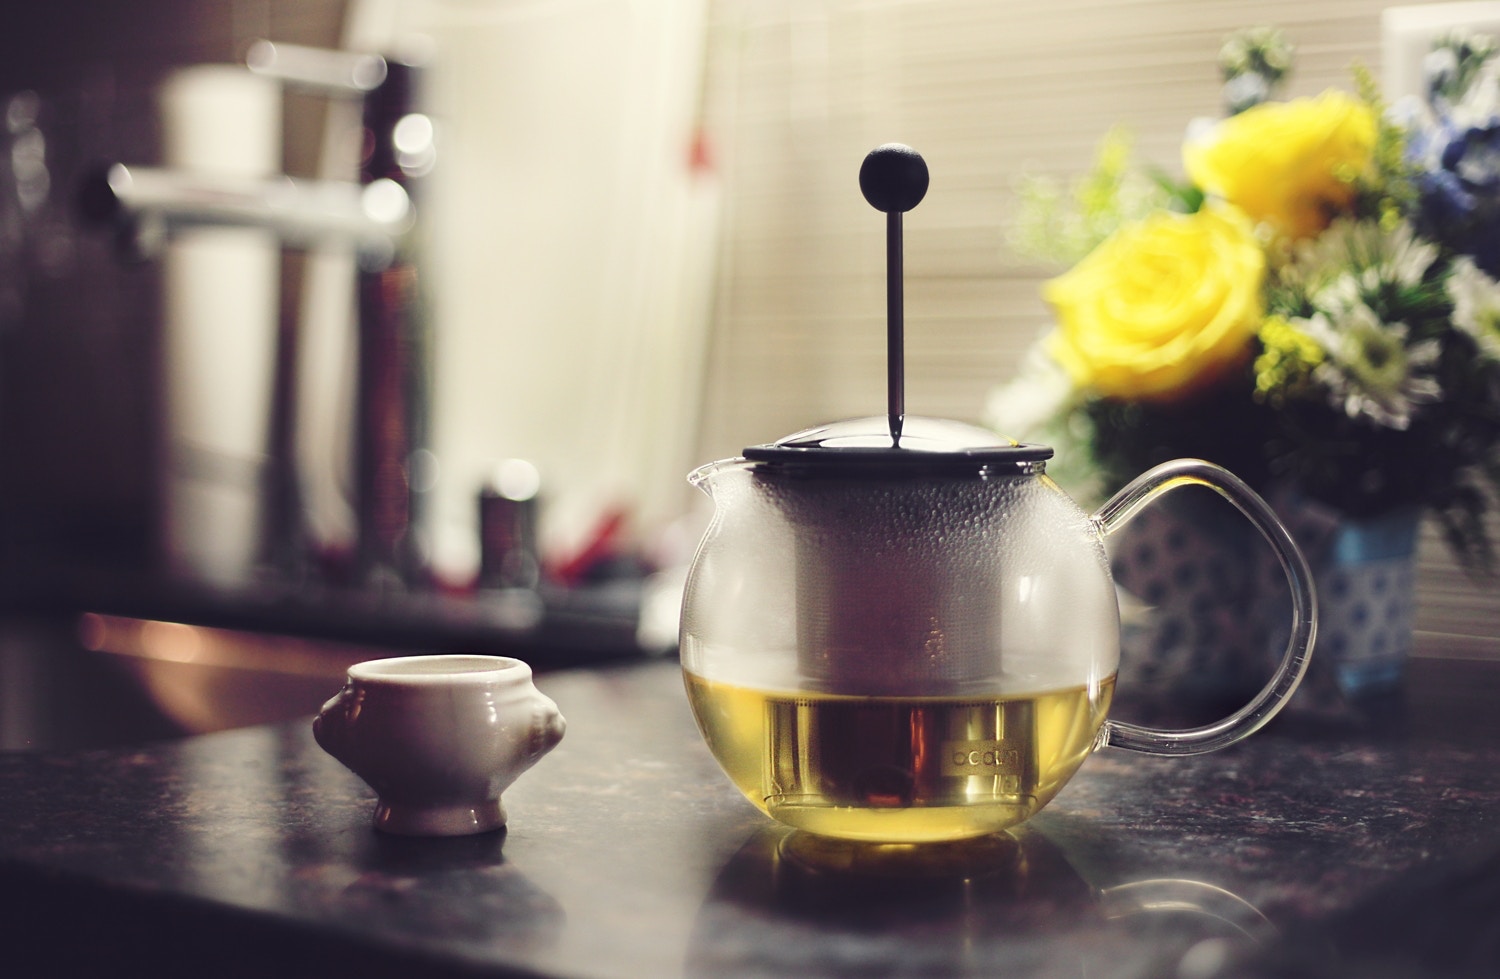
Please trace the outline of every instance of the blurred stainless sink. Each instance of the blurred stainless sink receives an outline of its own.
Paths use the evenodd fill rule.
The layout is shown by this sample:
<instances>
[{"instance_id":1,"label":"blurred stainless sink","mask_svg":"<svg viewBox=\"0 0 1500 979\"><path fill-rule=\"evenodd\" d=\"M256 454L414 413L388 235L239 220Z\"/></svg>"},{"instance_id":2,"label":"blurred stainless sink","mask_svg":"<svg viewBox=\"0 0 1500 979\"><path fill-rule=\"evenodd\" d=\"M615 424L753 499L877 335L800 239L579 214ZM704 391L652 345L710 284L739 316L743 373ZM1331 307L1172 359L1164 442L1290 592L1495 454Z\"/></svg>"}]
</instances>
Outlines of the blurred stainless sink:
<instances>
[{"instance_id":1,"label":"blurred stainless sink","mask_svg":"<svg viewBox=\"0 0 1500 979\"><path fill-rule=\"evenodd\" d=\"M416 653L466 651L518 656L538 670L633 659L668 650L643 648L636 632L640 592L610 594L368 595L271 591L238 595L188 588L119 587L30 595L30 601L0 614L0 750L44 750L126 744L312 716L339 688L349 665L367 659Z\"/></svg>"}]
</instances>

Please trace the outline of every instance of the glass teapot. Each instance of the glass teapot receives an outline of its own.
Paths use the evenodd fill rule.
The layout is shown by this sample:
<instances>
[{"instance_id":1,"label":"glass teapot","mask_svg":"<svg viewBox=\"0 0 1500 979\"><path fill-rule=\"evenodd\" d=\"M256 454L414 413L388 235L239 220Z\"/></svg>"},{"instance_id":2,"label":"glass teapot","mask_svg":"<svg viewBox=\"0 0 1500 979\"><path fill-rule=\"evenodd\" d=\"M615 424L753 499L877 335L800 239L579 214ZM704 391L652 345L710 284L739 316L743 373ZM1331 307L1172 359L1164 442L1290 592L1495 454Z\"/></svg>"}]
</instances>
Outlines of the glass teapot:
<instances>
[{"instance_id":1,"label":"glass teapot","mask_svg":"<svg viewBox=\"0 0 1500 979\"><path fill-rule=\"evenodd\" d=\"M904 416L894 370L889 414L810 429L695 470L688 480L713 497L715 513L688 571L679 644L688 698L707 745L735 785L760 809L781 822L823 836L885 842L951 841L1000 831L1030 818L1057 793L1093 750L1106 746L1173 755L1221 749L1259 729L1285 704L1305 671L1315 631L1315 599L1307 563L1271 509L1237 477L1206 461L1180 460L1155 467L1125 487L1094 514L1086 513L1045 474L1051 448L1008 440L961 422ZM1274 676L1246 706L1218 723L1188 730L1155 730L1107 718L1120 655L1119 611L1104 541L1160 495L1186 485L1210 486L1255 524L1279 558L1293 596L1290 640ZM899 297L891 302L891 320L899 321ZM899 281L899 249L889 272Z\"/></svg>"}]
</instances>

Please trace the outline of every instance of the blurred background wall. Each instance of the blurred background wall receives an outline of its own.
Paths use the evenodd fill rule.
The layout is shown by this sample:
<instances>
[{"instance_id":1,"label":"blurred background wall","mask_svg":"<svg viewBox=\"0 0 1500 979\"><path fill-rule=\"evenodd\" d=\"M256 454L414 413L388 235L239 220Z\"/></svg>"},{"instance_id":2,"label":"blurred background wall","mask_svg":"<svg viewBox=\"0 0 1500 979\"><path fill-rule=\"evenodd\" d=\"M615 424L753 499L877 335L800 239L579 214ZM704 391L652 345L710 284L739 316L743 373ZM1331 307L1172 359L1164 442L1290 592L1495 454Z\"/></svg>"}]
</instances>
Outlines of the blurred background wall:
<instances>
[{"instance_id":1,"label":"blurred background wall","mask_svg":"<svg viewBox=\"0 0 1500 979\"><path fill-rule=\"evenodd\" d=\"M1036 286L1052 272L1017 259L1005 245L1017 178L1026 171L1073 177L1087 167L1099 138L1114 124L1130 126L1142 157L1175 170L1182 131L1192 117L1220 113L1217 49L1228 32L1254 23L1281 26L1299 52L1287 93L1301 95L1348 83L1351 63L1378 66L1380 0L826 0L712 0L706 10L700 127L683 153L715 183L717 266L702 375L683 374L702 406L657 468L720 457L820 421L879 412L883 403L883 224L859 196L854 174L867 149L891 139L916 146L930 163L933 189L907 222L908 410L977 421L989 389L1013 374L1021 352L1049 323ZM106 241L68 232L66 189L57 187L51 209L0 278L25 288L10 297L0 329L0 529L11 552L39 547L121 564L150 560L159 533L159 270L119 264ZM153 90L171 67L240 60L253 37L332 47L343 39L350 5L336 0L149 0L124 6L64 1L8 5L0 18L0 94L33 89L53 129L60 176L92 160L158 160ZM1423 550L1419 628L1476 637L1475 651L1492 650L1500 632L1500 601L1459 573L1435 539ZM318 172L323 118L317 102L288 97L286 170L296 175ZM696 505L675 475L657 473L655 534L668 516ZM447 6L505 13L573 9L563 2L476 3ZM290 317L298 302L299 267L286 258L283 294ZM506 299L497 294L494 316L505 317Z\"/></svg>"}]
</instances>

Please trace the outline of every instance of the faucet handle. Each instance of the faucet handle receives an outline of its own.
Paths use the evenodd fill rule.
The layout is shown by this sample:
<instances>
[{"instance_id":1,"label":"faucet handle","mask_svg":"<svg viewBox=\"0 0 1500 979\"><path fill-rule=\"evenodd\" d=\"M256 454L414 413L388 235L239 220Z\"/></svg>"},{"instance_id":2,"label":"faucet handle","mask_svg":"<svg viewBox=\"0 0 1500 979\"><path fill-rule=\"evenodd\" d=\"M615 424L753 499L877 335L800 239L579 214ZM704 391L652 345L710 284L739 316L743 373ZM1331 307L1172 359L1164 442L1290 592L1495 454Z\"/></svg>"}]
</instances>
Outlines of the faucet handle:
<instances>
[{"instance_id":1,"label":"faucet handle","mask_svg":"<svg viewBox=\"0 0 1500 979\"><path fill-rule=\"evenodd\" d=\"M259 39L251 44L245 58L246 65L253 73L277 80L289 86L326 95L360 97L380 86L387 76L387 62L378 55L324 49Z\"/></svg>"}]
</instances>

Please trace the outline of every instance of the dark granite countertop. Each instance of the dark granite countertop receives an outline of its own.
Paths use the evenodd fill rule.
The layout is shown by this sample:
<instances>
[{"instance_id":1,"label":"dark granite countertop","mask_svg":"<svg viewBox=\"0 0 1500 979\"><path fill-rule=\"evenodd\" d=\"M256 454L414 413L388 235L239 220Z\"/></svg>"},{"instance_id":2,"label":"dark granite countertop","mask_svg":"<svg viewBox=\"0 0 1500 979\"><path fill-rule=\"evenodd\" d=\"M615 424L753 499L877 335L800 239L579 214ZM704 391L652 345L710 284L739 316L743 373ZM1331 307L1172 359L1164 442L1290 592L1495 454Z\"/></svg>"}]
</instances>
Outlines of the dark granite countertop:
<instances>
[{"instance_id":1,"label":"dark granite countertop","mask_svg":"<svg viewBox=\"0 0 1500 979\"><path fill-rule=\"evenodd\" d=\"M1049 808L1014 836L931 849L919 863L899 850L825 846L770 824L732 789L697 736L673 662L543 674L537 680L570 720L563 744L507 792L508 831L465 839L386 838L371 829L372 792L314 745L307 722L245 729L126 749L0 755L0 975L23 977L116 973L239 976L514 975L564 977L991 975L1025 977L1500 976L1500 735L1487 707L1500 690L1500 663L1415 662L1408 708L1388 724L1315 724L1287 718L1243 744L1214 755L1170 760L1109 751L1096 754Z\"/></svg>"}]
</instances>

